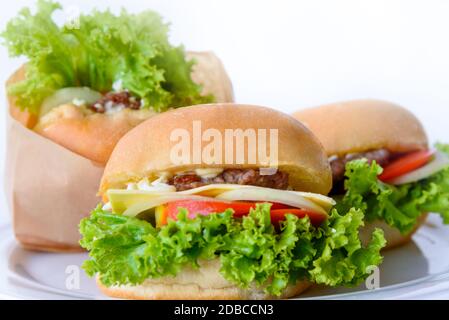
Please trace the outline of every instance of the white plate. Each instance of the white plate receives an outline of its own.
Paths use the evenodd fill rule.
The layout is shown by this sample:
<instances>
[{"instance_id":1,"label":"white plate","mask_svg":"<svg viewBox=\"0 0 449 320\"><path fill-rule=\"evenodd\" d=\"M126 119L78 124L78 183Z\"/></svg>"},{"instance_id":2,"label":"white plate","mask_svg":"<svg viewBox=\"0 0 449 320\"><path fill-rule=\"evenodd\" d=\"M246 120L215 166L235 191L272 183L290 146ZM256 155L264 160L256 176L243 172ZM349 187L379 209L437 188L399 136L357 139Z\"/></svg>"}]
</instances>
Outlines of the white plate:
<instances>
[{"instance_id":1,"label":"white plate","mask_svg":"<svg viewBox=\"0 0 449 320\"><path fill-rule=\"evenodd\" d=\"M380 269L380 280L381 288L374 290L368 290L363 286L356 288L314 288L308 291L302 298L341 299L449 299L449 227L442 225L439 217L431 216L426 223L413 238L413 242L403 247L386 252L384 262ZM79 267L88 254L83 253L71 254L40 253L24 250L16 244L10 226L0 227L0 256L8 258L1 262L0 273L8 277L0 277L0 298L53 299L106 299L98 290L93 279L87 277ZM79 270L79 288L75 279Z\"/></svg>"}]
</instances>

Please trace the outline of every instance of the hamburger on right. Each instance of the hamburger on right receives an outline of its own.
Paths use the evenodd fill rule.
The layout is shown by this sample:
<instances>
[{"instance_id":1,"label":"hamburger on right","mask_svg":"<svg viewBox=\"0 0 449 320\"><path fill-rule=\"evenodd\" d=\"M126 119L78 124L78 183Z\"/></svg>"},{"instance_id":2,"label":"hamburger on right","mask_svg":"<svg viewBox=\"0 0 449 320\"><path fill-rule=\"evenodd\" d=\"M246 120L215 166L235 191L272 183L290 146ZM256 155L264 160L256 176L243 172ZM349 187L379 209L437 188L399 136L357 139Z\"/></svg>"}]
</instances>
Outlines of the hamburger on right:
<instances>
[{"instance_id":1,"label":"hamburger on right","mask_svg":"<svg viewBox=\"0 0 449 320\"><path fill-rule=\"evenodd\" d=\"M392 103L376 100L356 100L346 102L331 104L298 111L292 115L305 124L319 138L328 155L333 175L333 187L331 194L338 202L337 206L341 211L345 208L354 207L363 210L368 223L363 231L368 233L376 226L384 230L388 248L392 248L409 242L413 234L424 222L429 212L440 214L445 224L449 224L449 146L437 144L435 149L429 147L427 135L420 121L410 111Z\"/></svg>"}]
</instances>

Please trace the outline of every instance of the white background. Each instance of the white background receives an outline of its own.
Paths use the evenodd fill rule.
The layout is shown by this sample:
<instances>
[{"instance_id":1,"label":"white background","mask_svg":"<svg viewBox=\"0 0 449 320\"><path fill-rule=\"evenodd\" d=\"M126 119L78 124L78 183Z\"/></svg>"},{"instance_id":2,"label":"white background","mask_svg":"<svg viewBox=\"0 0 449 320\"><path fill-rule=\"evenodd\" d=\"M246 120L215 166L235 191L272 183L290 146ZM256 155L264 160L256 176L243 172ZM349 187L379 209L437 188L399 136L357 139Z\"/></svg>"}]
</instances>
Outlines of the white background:
<instances>
[{"instance_id":1,"label":"white background","mask_svg":"<svg viewBox=\"0 0 449 320\"><path fill-rule=\"evenodd\" d=\"M355 98L375 98L389 100L403 105L417 114L422 120L432 140L449 140L449 0L311 0L307 1L219 0L149 0L145 1L127 0L68 1L62 0L63 5L76 7L84 11L95 7L102 9L109 7L116 11L123 5L130 11L138 11L144 8L151 8L161 13L167 21L171 21L171 38L175 44L183 43L190 50L214 50L222 59L233 82L237 101L243 103L262 104L290 112L302 107ZM3 1L0 13L0 28L24 6L32 6L35 1ZM0 82L4 83L9 74L21 64L20 60L8 58L7 49L0 47ZM3 115L0 119L0 167L4 167L5 139L5 121ZM0 222L8 216L1 188ZM3 85L0 100L5 101Z\"/></svg>"}]
</instances>

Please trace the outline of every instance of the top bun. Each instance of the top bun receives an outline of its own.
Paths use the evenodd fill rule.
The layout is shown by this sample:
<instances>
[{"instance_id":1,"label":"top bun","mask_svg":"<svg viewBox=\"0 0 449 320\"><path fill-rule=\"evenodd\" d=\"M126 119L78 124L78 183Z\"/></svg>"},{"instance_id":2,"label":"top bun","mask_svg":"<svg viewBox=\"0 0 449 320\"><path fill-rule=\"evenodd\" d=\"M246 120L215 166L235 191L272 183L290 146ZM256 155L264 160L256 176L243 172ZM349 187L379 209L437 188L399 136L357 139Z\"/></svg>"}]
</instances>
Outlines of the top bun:
<instances>
[{"instance_id":1,"label":"top bun","mask_svg":"<svg viewBox=\"0 0 449 320\"><path fill-rule=\"evenodd\" d=\"M234 95L231 81L220 59L211 51L204 51L200 52L196 51L187 51L186 56L187 60L193 60L197 63L193 64L191 77L194 82L202 86L202 95L206 95L213 94L217 103L230 102L234 102Z\"/></svg>"},{"instance_id":2,"label":"top bun","mask_svg":"<svg viewBox=\"0 0 449 320\"><path fill-rule=\"evenodd\" d=\"M358 153L383 148L387 149L393 152L405 152L424 149L428 148L428 139L423 127L419 120L409 111L393 103L376 100L356 100L346 102L336 103L298 111L292 115L304 123L320 140L329 156L340 156L352 153Z\"/></svg>"},{"instance_id":3,"label":"top bun","mask_svg":"<svg viewBox=\"0 0 449 320\"><path fill-rule=\"evenodd\" d=\"M193 147L192 139L195 135L193 127L193 120L201 124L201 135L208 129L213 129L224 137L226 129L254 129L256 133L258 129L266 129L267 147L258 151L270 150L270 129L278 129L278 169L289 174L289 185L298 190L327 194L331 187L331 172L325 152L317 139L307 128L290 116L269 108L249 105L229 104L198 105L174 110L160 114L147 120L127 133L119 142L113 152L106 166L100 187L100 194L104 194L108 188L123 188L128 182L137 181L145 177L152 178L163 172L173 173L201 168L252 168L267 167L257 156L256 162L249 163L247 146L245 142L245 154L242 165L235 162L235 154L230 164L225 162L225 142L220 146L222 159L219 164L207 164L200 158L198 163L176 164L171 159L172 148L180 143L180 139L169 139L174 130L183 130L188 133L191 151ZM203 141L201 151L215 139L211 139L207 142Z\"/></svg>"}]
</instances>

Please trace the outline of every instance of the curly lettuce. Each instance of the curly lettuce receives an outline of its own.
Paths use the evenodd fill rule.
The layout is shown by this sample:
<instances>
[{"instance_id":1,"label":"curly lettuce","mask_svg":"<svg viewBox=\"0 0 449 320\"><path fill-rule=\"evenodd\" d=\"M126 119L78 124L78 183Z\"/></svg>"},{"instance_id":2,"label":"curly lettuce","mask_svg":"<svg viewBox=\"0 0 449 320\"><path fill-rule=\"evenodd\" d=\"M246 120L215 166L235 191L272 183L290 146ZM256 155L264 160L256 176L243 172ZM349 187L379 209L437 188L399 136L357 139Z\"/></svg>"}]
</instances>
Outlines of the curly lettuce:
<instances>
[{"instance_id":1,"label":"curly lettuce","mask_svg":"<svg viewBox=\"0 0 449 320\"><path fill-rule=\"evenodd\" d=\"M369 244L364 247L360 241L358 231L364 222L363 214L360 210L352 209L342 216L334 209L328 220L318 227L313 226L308 217L300 218L294 215L288 214L278 230L271 224L270 213L270 204L260 204L245 217L235 220L232 210L205 216L199 215L193 219L188 218L188 212L181 208L177 221L169 220L168 224L160 228L156 228L148 222L136 218L117 215L103 210L99 207L80 223L80 231L83 237L80 244L89 251L90 259L84 262L83 268L91 276L99 273L101 282L108 286L119 284L138 284L149 278L156 278L176 275L186 266L198 268L198 261L219 258L221 263L220 272L224 278L240 287L245 288L254 283L264 288L267 293L278 296L288 284L300 280L307 280L316 283L334 286L341 285L353 286L358 284L370 274L370 267L379 265L382 261L380 250L386 245L382 230L375 231Z\"/></svg>"},{"instance_id":2,"label":"curly lettuce","mask_svg":"<svg viewBox=\"0 0 449 320\"><path fill-rule=\"evenodd\" d=\"M186 60L183 46L175 47L168 42L168 26L157 13L148 10L134 15L124 10L117 16L108 11L94 11L90 14L81 14L76 22L69 25L59 26L52 17L56 10L62 9L61 5L55 2L44 0L38 0L36 12L34 16L28 8L22 9L17 17L10 21L1 35L12 57L23 56L28 58L25 79L8 87L8 93L16 97L18 106L33 113L38 113L43 100L60 88L85 86L101 92L112 91L114 83L120 82L123 88L142 100L144 107L164 112L168 107L177 107L214 101L212 96L201 96L201 87L193 82L190 74L194 62Z\"/></svg>"},{"instance_id":3,"label":"curly lettuce","mask_svg":"<svg viewBox=\"0 0 449 320\"><path fill-rule=\"evenodd\" d=\"M381 166L374 162L370 164L364 159L349 162L346 167L345 194L341 199L337 199L339 210L346 210L353 207L362 210L365 214L367 221L380 220L384 221L389 225L397 229L403 234L408 234L413 230L417 223L420 216L425 212L430 212L439 214L445 224L449 224L449 168L444 169L432 175L425 179L419 181L398 186L384 183L377 178L383 171ZM441 151L449 153L449 146L440 144L436 147Z\"/></svg>"}]
</instances>

